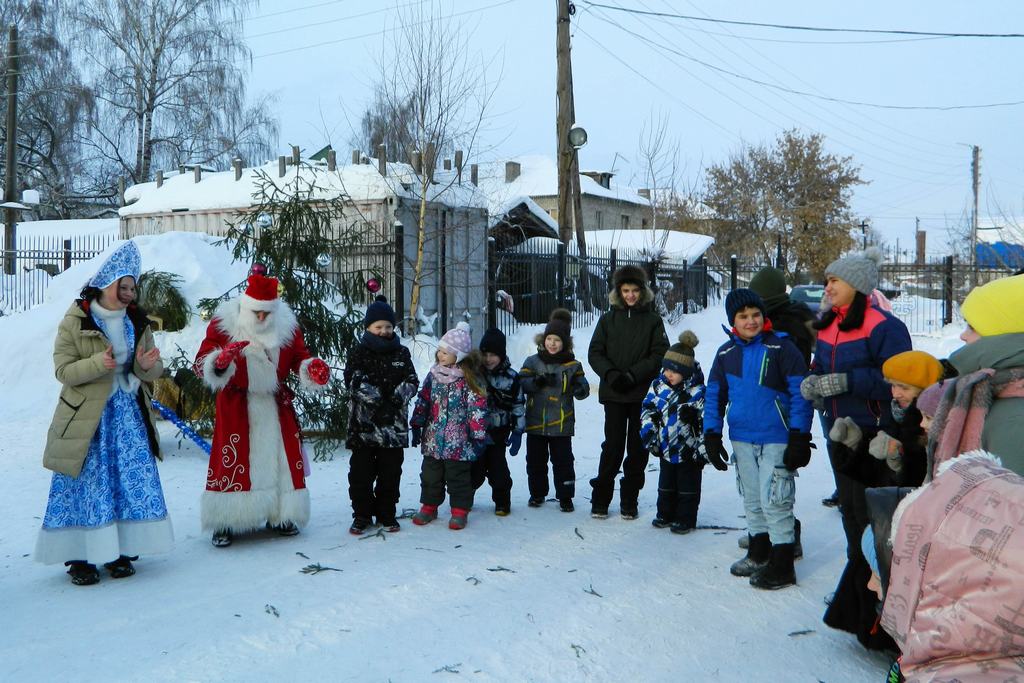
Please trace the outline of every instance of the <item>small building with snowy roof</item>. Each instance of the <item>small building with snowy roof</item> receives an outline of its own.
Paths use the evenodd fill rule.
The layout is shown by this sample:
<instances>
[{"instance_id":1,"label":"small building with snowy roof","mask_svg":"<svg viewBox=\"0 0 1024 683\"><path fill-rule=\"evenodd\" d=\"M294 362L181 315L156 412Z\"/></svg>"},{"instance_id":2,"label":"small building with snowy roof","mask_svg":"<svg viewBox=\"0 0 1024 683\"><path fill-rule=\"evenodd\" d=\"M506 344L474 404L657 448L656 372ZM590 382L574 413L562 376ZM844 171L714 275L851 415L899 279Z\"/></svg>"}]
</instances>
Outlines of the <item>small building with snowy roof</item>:
<instances>
[{"instance_id":1,"label":"small building with snowy roof","mask_svg":"<svg viewBox=\"0 0 1024 683\"><path fill-rule=\"evenodd\" d=\"M198 168L169 173L158 172L155 180L127 188L120 214L120 238L174 231L192 231L222 236L256 203L254 198L268 182L284 193L299 187L315 187L311 199L344 199L351 210L337 230L357 230L359 246L330 268L339 272L359 270L382 279L385 294L403 319L418 318L420 330L440 334L464 319L470 323L476 338L485 328L487 296L487 205L472 176L446 162L444 170L363 157L355 151L349 164L336 164L333 152L320 160L300 159L297 154L259 167L243 168L239 162L230 170L210 173ZM422 194L424 187L423 242L419 311L408 311L417 259Z\"/></svg>"},{"instance_id":2,"label":"small building with snowy roof","mask_svg":"<svg viewBox=\"0 0 1024 683\"><path fill-rule=\"evenodd\" d=\"M979 219L976 248L976 259L979 267L988 268L1008 268L1019 269L1024 268L1024 219L1010 218L993 218Z\"/></svg>"}]
</instances>

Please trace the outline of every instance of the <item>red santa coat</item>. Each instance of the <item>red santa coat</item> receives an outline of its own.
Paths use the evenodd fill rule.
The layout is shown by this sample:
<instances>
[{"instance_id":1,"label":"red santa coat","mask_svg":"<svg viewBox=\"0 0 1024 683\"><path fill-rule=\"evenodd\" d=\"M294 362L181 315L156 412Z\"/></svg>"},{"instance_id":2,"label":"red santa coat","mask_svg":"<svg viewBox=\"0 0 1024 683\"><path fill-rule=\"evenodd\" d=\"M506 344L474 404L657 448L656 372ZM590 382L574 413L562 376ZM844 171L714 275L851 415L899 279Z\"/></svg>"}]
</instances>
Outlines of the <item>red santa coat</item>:
<instances>
[{"instance_id":1,"label":"red santa coat","mask_svg":"<svg viewBox=\"0 0 1024 683\"><path fill-rule=\"evenodd\" d=\"M209 326L194 363L196 373L217 393L213 444L208 467L206 489L200 502L203 529L242 532L262 527L265 523L305 525L309 518L309 499L304 480L305 476L300 429L293 405L294 394L283 382L291 372L298 373L302 386L314 389L319 388L308 376L310 357L293 312L281 300L269 319L270 327L257 334L247 334L238 318L253 313L240 309L238 299L221 304ZM236 341L251 342L221 375L216 374L214 364L225 346Z\"/></svg>"}]
</instances>

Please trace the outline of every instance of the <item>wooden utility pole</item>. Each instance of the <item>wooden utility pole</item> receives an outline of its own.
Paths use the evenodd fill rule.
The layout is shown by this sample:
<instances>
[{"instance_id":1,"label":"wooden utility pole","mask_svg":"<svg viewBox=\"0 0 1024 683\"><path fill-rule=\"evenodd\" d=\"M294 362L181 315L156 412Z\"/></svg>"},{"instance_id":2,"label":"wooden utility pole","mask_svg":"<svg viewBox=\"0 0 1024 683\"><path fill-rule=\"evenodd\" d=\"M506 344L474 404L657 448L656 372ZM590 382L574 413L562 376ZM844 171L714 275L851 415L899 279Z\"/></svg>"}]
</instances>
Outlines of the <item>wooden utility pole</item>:
<instances>
[{"instance_id":1,"label":"wooden utility pole","mask_svg":"<svg viewBox=\"0 0 1024 683\"><path fill-rule=\"evenodd\" d=\"M17 27L12 25L9 29L7 67L7 97L4 202L9 203L17 202L17 99L19 51ZM16 232L17 212L13 207L7 207L4 212L5 232L4 250L5 254L3 270L8 276L16 273Z\"/></svg>"},{"instance_id":2,"label":"wooden utility pole","mask_svg":"<svg viewBox=\"0 0 1024 683\"><path fill-rule=\"evenodd\" d=\"M972 288L977 286L977 250L979 219L978 213L980 174L980 147L975 144L972 148L972 160L971 165L972 183L973 205L971 224L970 252L971 276L971 282Z\"/></svg>"},{"instance_id":3,"label":"wooden utility pole","mask_svg":"<svg viewBox=\"0 0 1024 683\"><path fill-rule=\"evenodd\" d=\"M573 122L573 112L570 45L570 0L557 0L556 56L557 66L556 88L557 102L556 125L558 169L558 212L559 240L567 245L572 239L573 224L570 205L572 186L571 182L573 154L569 139L569 131Z\"/></svg>"}]
</instances>

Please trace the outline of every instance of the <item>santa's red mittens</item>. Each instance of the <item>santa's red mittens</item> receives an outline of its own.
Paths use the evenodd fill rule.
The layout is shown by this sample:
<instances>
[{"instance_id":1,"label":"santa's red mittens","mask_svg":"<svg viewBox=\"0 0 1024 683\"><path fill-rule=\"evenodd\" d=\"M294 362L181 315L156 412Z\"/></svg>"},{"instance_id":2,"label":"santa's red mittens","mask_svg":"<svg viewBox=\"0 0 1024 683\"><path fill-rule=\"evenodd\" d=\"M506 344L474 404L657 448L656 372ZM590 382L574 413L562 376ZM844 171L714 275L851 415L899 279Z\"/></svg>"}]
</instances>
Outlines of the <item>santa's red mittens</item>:
<instances>
[{"instance_id":1,"label":"santa's red mittens","mask_svg":"<svg viewBox=\"0 0 1024 683\"><path fill-rule=\"evenodd\" d=\"M316 358L310 361L307 368L310 379L318 385L324 385L328 382L330 375L330 368L322 359Z\"/></svg>"},{"instance_id":2,"label":"santa's red mittens","mask_svg":"<svg viewBox=\"0 0 1024 683\"><path fill-rule=\"evenodd\" d=\"M218 356L214 362L214 368L217 370L225 370L241 353L244 348L249 345L250 341L238 341L227 345Z\"/></svg>"}]
</instances>

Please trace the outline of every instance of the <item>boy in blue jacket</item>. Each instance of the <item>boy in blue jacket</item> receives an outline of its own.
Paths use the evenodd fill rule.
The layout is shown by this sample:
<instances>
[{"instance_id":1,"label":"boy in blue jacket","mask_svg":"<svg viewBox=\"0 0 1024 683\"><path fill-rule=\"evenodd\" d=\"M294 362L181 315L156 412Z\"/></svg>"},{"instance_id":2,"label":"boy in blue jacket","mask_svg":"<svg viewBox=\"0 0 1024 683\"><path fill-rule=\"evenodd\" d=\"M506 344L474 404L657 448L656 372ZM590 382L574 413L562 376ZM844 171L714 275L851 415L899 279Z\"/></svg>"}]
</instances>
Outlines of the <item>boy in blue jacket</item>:
<instances>
[{"instance_id":1,"label":"boy in blue jacket","mask_svg":"<svg viewBox=\"0 0 1024 683\"><path fill-rule=\"evenodd\" d=\"M722 441L723 421L727 411L731 442L748 525L749 543L747 556L732 565L729 572L737 576L749 576L751 586L764 589L777 589L796 583L794 568L794 528L795 470L808 464L810 458L812 406L800 394L800 384L807 372L803 357L794 343L783 334L773 332L762 299L750 289L735 289L726 297L725 308L732 330L727 330L731 339L719 348L712 366L705 394L704 439L709 462L719 470L726 470L728 457Z\"/></svg>"}]
</instances>

